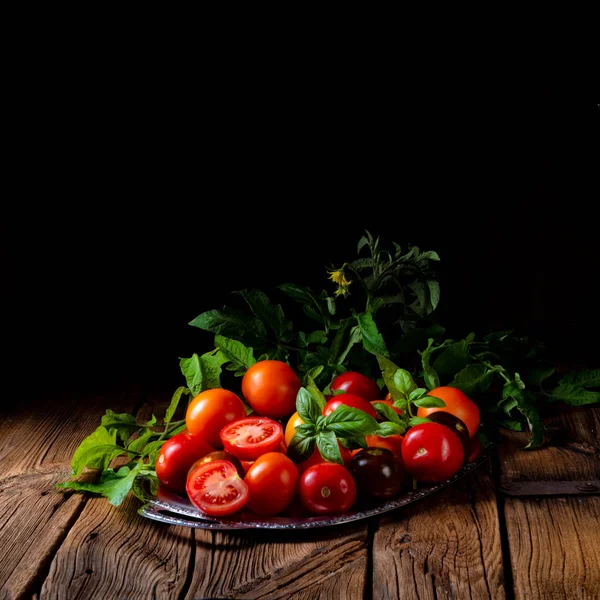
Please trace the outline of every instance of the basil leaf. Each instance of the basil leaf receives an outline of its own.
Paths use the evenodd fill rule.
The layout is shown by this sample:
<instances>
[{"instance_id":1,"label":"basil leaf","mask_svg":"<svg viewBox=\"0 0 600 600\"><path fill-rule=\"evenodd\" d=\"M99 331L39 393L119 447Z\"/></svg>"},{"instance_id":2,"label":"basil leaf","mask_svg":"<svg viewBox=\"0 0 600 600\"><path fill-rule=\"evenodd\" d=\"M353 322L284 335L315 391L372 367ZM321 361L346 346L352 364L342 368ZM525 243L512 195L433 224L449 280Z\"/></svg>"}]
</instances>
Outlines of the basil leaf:
<instances>
[{"instance_id":1,"label":"basil leaf","mask_svg":"<svg viewBox=\"0 0 600 600\"><path fill-rule=\"evenodd\" d=\"M336 410L324 418L322 427L326 430L333 432L339 437L346 438L358 435L369 435L377 429L378 423L374 418L361 410L344 405L340 405Z\"/></svg>"},{"instance_id":2,"label":"basil leaf","mask_svg":"<svg viewBox=\"0 0 600 600\"><path fill-rule=\"evenodd\" d=\"M410 401L414 401L419 399L426 395L428 390L425 388L417 388L410 393L409 398Z\"/></svg>"},{"instance_id":3,"label":"basil leaf","mask_svg":"<svg viewBox=\"0 0 600 600\"><path fill-rule=\"evenodd\" d=\"M431 421L431 420L427 418L417 417L412 417L408 422L409 426L412 427L423 424L432 422Z\"/></svg>"},{"instance_id":4,"label":"basil leaf","mask_svg":"<svg viewBox=\"0 0 600 600\"><path fill-rule=\"evenodd\" d=\"M319 408L319 413L320 415L327 402L323 393L319 389L309 371L305 378L306 382L306 388L314 400L317 404ZM318 372L317 376L322 371L323 367L321 365L321 371ZM316 369L312 369L311 371L316 371Z\"/></svg>"},{"instance_id":5,"label":"basil leaf","mask_svg":"<svg viewBox=\"0 0 600 600\"><path fill-rule=\"evenodd\" d=\"M333 431L323 431L318 434L316 438L317 447L323 459L329 462L336 463L342 465L344 464L341 455L336 435Z\"/></svg>"},{"instance_id":6,"label":"basil leaf","mask_svg":"<svg viewBox=\"0 0 600 600\"><path fill-rule=\"evenodd\" d=\"M316 438L314 434L309 434L304 430L302 429L302 425L295 427L295 433L291 440L287 450L287 456L296 463L302 462L310 457L314 450Z\"/></svg>"},{"instance_id":7,"label":"basil leaf","mask_svg":"<svg viewBox=\"0 0 600 600\"><path fill-rule=\"evenodd\" d=\"M408 400L404 399L399 399L401 400L395 400L393 403L396 408L397 408L404 414L407 412L408 408Z\"/></svg>"},{"instance_id":8,"label":"basil leaf","mask_svg":"<svg viewBox=\"0 0 600 600\"><path fill-rule=\"evenodd\" d=\"M391 422L381 422L375 433L375 435L383 437L394 435L403 435L407 429L403 425Z\"/></svg>"},{"instance_id":9,"label":"basil leaf","mask_svg":"<svg viewBox=\"0 0 600 600\"><path fill-rule=\"evenodd\" d=\"M299 415L305 423L315 423L317 419L321 414L322 409L309 391L305 388L301 386L296 398L296 408Z\"/></svg>"},{"instance_id":10,"label":"basil leaf","mask_svg":"<svg viewBox=\"0 0 600 600\"><path fill-rule=\"evenodd\" d=\"M367 448L368 446L366 441L365 436L359 436L361 435L350 438L339 438L338 441L340 445L347 449L352 450L359 448Z\"/></svg>"},{"instance_id":11,"label":"basil leaf","mask_svg":"<svg viewBox=\"0 0 600 600\"><path fill-rule=\"evenodd\" d=\"M409 396L411 392L417 389L417 385L414 381L410 373L404 369L398 368L394 374L393 378L395 387L402 392L405 396Z\"/></svg>"},{"instance_id":12,"label":"basil leaf","mask_svg":"<svg viewBox=\"0 0 600 600\"><path fill-rule=\"evenodd\" d=\"M393 423L400 424L401 420L398 414L388 405L382 402L374 402L372 405L378 414L384 419Z\"/></svg>"},{"instance_id":13,"label":"basil leaf","mask_svg":"<svg viewBox=\"0 0 600 600\"><path fill-rule=\"evenodd\" d=\"M438 398L430 396L426 396L414 402L414 405L421 408L438 408L445 407L446 403L442 400Z\"/></svg>"}]
</instances>

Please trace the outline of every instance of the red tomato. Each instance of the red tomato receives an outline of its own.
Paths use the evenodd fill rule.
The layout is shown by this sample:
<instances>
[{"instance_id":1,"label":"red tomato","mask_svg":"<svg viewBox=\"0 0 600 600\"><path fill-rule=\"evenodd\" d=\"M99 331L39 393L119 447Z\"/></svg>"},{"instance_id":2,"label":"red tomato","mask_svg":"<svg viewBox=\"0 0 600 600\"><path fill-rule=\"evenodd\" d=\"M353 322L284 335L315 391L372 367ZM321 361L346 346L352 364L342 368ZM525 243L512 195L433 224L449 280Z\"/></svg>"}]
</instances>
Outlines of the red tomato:
<instances>
[{"instance_id":1,"label":"red tomato","mask_svg":"<svg viewBox=\"0 0 600 600\"><path fill-rule=\"evenodd\" d=\"M299 474L296 465L286 455L276 452L261 455L249 469L244 480L248 486L250 496L247 507L259 515L275 515L281 513L291 504L297 492L299 480Z\"/></svg>"},{"instance_id":2,"label":"red tomato","mask_svg":"<svg viewBox=\"0 0 600 600\"><path fill-rule=\"evenodd\" d=\"M253 465L255 461L247 461L243 460L241 461L240 461L245 475L252 466ZM275 451L286 455L287 449L285 446L284 442L282 442Z\"/></svg>"},{"instance_id":3,"label":"red tomato","mask_svg":"<svg viewBox=\"0 0 600 600\"><path fill-rule=\"evenodd\" d=\"M372 405L366 400L361 397L346 393L334 397L328 401L323 409L322 414L326 416L335 411L336 408L341 405L345 405L362 410L374 418L378 415Z\"/></svg>"},{"instance_id":4,"label":"red tomato","mask_svg":"<svg viewBox=\"0 0 600 600\"><path fill-rule=\"evenodd\" d=\"M283 441L283 427L278 423L268 418L262 417L246 417L224 427L220 435L225 450L242 460L251 461L266 453L275 451Z\"/></svg>"},{"instance_id":5,"label":"red tomato","mask_svg":"<svg viewBox=\"0 0 600 600\"><path fill-rule=\"evenodd\" d=\"M442 386L429 391L428 395L439 398L446 403L446 407L434 408L419 408L417 414L420 417L426 417L430 414L437 411L449 412L464 422L469 432L470 437L473 438L477 432L480 422L480 412L478 406L459 389L448 386Z\"/></svg>"},{"instance_id":6,"label":"red tomato","mask_svg":"<svg viewBox=\"0 0 600 600\"><path fill-rule=\"evenodd\" d=\"M260 415L269 417L273 419L281 419L288 416L294 412L297 394L301 386L301 382L295 372L284 362L272 360L265 360L257 363L250 367L244 375L242 381L242 394L253 409Z\"/></svg>"},{"instance_id":7,"label":"red tomato","mask_svg":"<svg viewBox=\"0 0 600 600\"><path fill-rule=\"evenodd\" d=\"M337 376L332 383L330 387L332 391L339 390L343 390L344 392L358 396L368 401L374 400L380 397L381 393L377 384L367 377L357 372L347 372Z\"/></svg>"},{"instance_id":8,"label":"red tomato","mask_svg":"<svg viewBox=\"0 0 600 600\"><path fill-rule=\"evenodd\" d=\"M295 426L305 423L296 411L289 419L286 426L285 431L285 442L288 447L295 433Z\"/></svg>"},{"instance_id":9,"label":"red tomato","mask_svg":"<svg viewBox=\"0 0 600 600\"><path fill-rule=\"evenodd\" d=\"M246 505L249 495L247 484L239 476L235 466L230 462L223 460L219 460L200 465L190 472L187 481L186 490L191 501L195 506L208 515L213 516L223 516L232 514L240 510Z\"/></svg>"},{"instance_id":10,"label":"red tomato","mask_svg":"<svg viewBox=\"0 0 600 600\"><path fill-rule=\"evenodd\" d=\"M351 508L356 499L356 484L350 472L343 466L333 463L321 463L313 466L304 472L300 481L300 498L303 505L310 513L322 515L331 514L338 514L346 512Z\"/></svg>"},{"instance_id":11,"label":"red tomato","mask_svg":"<svg viewBox=\"0 0 600 600\"><path fill-rule=\"evenodd\" d=\"M187 475L191 467L197 460L215 450L199 436L195 436L185 431L164 442L156 463L156 474L161 484L174 491L185 491Z\"/></svg>"},{"instance_id":12,"label":"red tomato","mask_svg":"<svg viewBox=\"0 0 600 600\"><path fill-rule=\"evenodd\" d=\"M298 469L301 474L305 472L308 468L317 464L321 464L327 462L321 455L316 445L312 454L309 458L302 462L297 464ZM342 459L345 465L350 463L352 456L351 451L345 448L338 443Z\"/></svg>"},{"instance_id":13,"label":"red tomato","mask_svg":"<svg viewBox=\"0 0 600 600\"><path fill-rule=\"evenodd\" d=\"M482 451L482 447L481 442L478 436L476 436L471 439L469 444L467 448L466 457L466 462L470 463L475 461L480 456Z\"/></svg>"},{"instance_id":14,"label":"red tomato","mask_svg":"<svg viewBox=\"0 0 600 600\"><path fill-rule=\"evenodd\" d=\"M403 414L401 410L394 406L393 400L390 400L387 399L383 400L377 400L371 401L371 404L374 405L378 403L381 403L385 404L394 410L394 411L399 415Z\"/></svg>"},{"instance_id":15,"label":"red tomato","mask_svg":"<svg viewBox=\"0 0 600 600\"><path fill-rule=\"evenodd\" d=\"M219 434L226 425L245 416L245 408L239 397L231 391L219 388L215 388L200 393L188 405L186 416L186 426L189 432L195 435L203 437L206 442L213 446L218 448L222 447Z\"/></svg>"},{"instance_id":16,"label":"red tomato","mask_svg":"<svg viewBox=\"0 0 600 600\"><path fill-rule=\"evenodd\" d=\"M462 466L464 459L464 451L463 446L458 435L449 428L437 423L425 423L411 428L405 435L402 447L402 457L405 468L417 481L428 482L441 482L453 476Z\"/></svg>"},{"instance_id":17,"label":"red tomato","mask_svg":"<svg viewBox=\"0 0 600 600\"><path fill-rule=\"evenodd\" d=\"M387 437L377 436L366 436L366 440L368 447L375 447L389 449L394 455L396 461L402 464L402 451L403 435L392 435ZM355 455L362 449L360 448L352 451L352 455Z\"/></svg>"},{"instance_id":18,"label":"red tomato","mask_svg":"<svg viewBox=\"0 0 600 600\"><path fill-rule=\"evenodd\" d=\"M191 470L196 469L198 466L219 460L225 460L234 465L242 480L245 475L245 470L241 461L231 454L223 450L217 450L204 456L195 462L188 473L188 478Z\"/></svg>"}]
</instances>

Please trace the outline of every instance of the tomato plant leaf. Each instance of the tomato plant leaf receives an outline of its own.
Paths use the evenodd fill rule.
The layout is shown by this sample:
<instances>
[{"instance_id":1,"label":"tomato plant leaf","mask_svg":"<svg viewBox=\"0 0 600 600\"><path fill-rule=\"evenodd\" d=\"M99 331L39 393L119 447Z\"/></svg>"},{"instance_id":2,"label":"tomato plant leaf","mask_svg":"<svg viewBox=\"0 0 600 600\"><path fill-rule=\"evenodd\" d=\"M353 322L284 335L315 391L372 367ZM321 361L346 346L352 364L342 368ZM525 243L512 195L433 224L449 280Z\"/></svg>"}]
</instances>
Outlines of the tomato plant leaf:
<instances>
[{"instance_id":1,"label":"tomato plant leaf","mask_svg":"<svg viewBox=\"0 0 600 600\"><path fill-rule=\"evenodd\" d=\"M190 391L188 388L181 386L174 393L168 408L167 408L164 419L164 424L166 425L170 423L176 411L182 395L189 395Z\"/></svg>"},{"instance_id":2,"label":"tomato plant leaf","mask_svg":"<svg viewBox=\"0 0 600 600\"><path fill-rule=\"evenodd\" d=\"M291 334L293 327L291 322L286 319L281 305L274 305L269 298L266 293L260 290L241 290L239 293L244 299L252 311L259 320L274 333L277 342L290 340Z\"/></svg>"},{"instance_id":3,"label":"tomato plant leaf","mask_svg":"<svg viewBox=\"0 0 600 600\"><path fill-rule=\"evenodd\" d=\"M407 429L400 423L396 423L388 421L380 423L377 429L374 434L375 435L383 437L387 437L393 435L403 435Z\"/></svg>"},{"instance_id":4,"label":"tomato plant leaf","mask_svg":"<svg viewBox=\"0 0 600 600\"><path fill-rule=\"evenodd\" d=\"M433 367L438 374L447 375L453 375L466 367L470 360L469 351L469 345L466 340L461 340L449 346L442 351L433 363Z\"/></svg>"},{"instance_id":5,"label":"tomato plant leaf","mask_svg":"<svg viewBox=\"0 0 600 600\"><path fill-rule=\"evenodd\" d=\"M587 388L595 388L600 387L600 369L586 369L579 371L574 371L563 375L559 382L560 383L571 384Z\"/></svg>"},{"instance_id":6,"label":"tomato plant leaf","mask_svg":"<svg viewBox=\"0 0 600 600\"><path fill-rule=\"evenodd\" d=\"M215 335L215 345L227 360L237 367L237 371L243 370L244 372L256 363L253 350L251 347L247 347L240 341L218 335Z\"/></svg>"},{"instance_id":7,"label":"tomato plant leaf","mask_svg":"<svg viewBox=\"0 0 600 600\"><path fill-rule=\"evenodd\" d=\"M526 417L530 431L530 438L528 443L524 449L531 449L541 445L544 440L545 429L536 402L535 396L527 390L522 388L514 381L508 381L503 388L502 396L503 400L510 398L516 400L518 410Z\"/></svg>"},{"instance_id":8,"label":"tomato plant leaf","mask_svg":"<svg viewBox=\"0 0 600 600\"><path fill-rule=\"evenodd\" d=\"M315 423L321 414L321 408L318 401L313 396L306 388L301 387L296 398L296 409L299 415L305 423Z\"/></svg>"},{"instance_id":9,"label":"tomato plant leaf","mask_svg":"<svg viewBox=\"0 0 600 600\"><path fill-rule=\"evenodd\" d=\"M398 424L402 422L399 415L395 412L393 408L383 402L374 402L372 405L380 417L387 421Z\"/></svg>"},{"instance_id":10,"label":"tomato plant leaf","mask_svg":"<svg viewBox=\"0 0 600 600\"><path fill-rule=\"evenodd\" d=\"M383 338L379 332L373 318L372 314L368 312L366 312L355 315L362 335L363 347L369 352L373 354L388 357L389 354Z\"/></svg>"},{"instance_id":11,"label":"tomato plant leaf","mask_svg":"<svg viewBox=\"0 0 600 600\"><path fill-rule=\"evenodd\" d=\"M560 382L558 386L554 388L548 398L550 402L555 402L559 401L572 406L581 406L591 404L600 403L600 392L596 391L588 390L581 386L575 384Z\"/></svg>"},{"instance_id":12,"label":"tomato plant leaf","mask_svg":"<svg viewBox=\"0 0 600 600\"><path fill-rule=\"evenodd\" d=\"M149 441L152 436L159 436L153 432L149 430L144 431L138 438L132 441L127 444L127 449L137 453L141 453Z\"/></svg>"},{"instance_id":13,"label":"tomato plant leaf","mask_svg":"<svg viewBox=\"0 0 600 600\"><path fill-rule=\"evenodd\" d=\"M78 475L86 467L102 470L107 469L112 459L126 453L125 449L117 445L116 441L117 435L117 429L107 430L102 424L91 434L84 439L76 450L73 456L71 466L73 475Z\"/></svg>"},{"instance_id":14,"label":"tomato plant leaf","mask_svg":"<svg viewBox=\"0 0 600 600\"><path fill-rule=\"evenodd\" d=\"M125 413L115 414L110 408L102 417L101 424L105 429L109 431L112 429L116 430L119 437L125 443L131 435L141 427L141 425L137 424L136 420L132 415Z\"/></svg>"},{"instance_id":15,"label":"tomato plant leaf","mask_svg":"<svg viewBox=\"0 0 600 600\"><path fill-rule=\"evenodd\" d=\"M322 431L317 434L316 443L319 451L321 455L326 461L342 465L344 464L342 458L336 435L333 431Z\"/></svg>"},{"instance_id":16,"label":"tomato plant leaf","mask_svg":"<svg viewBox=\"0 0 600 600\"><path fill-rule=\"evenodd\" d=\"M204 312L189 323L189 325L226 337L239 340L248 345L254 348L259 347L263 347L266 341L266 329L259 319L226 306L223 310L212 310Z\"/></svg>"},{"instance_id":17,"label":"tomato plant leaf","mask_svg":"<svg viewBox=\"0 0 600 600\"><path fill-rule=\"evenodd\" d=\"M444 401L436 397L426 396L414 401L414 405L420 408L439 408L447 406Z\"/></svg>"},{"instance_id":18,"label":"tomato plant leaf","mask_svg":"<svg viewBox=\"0 0 600 600\"><path fill-rule=\"evenodd\" d=\"M406 395L403 390L397 387L394 379L395 373L399 370L398 366L386 357L381 355L377 355L377 360L382 373L383 380L394 401L405 399Z\"/></svg>"},{"instance_id":19,"label":"tomato plant leaf","mask_svg":"<svg viewBox=\"0 0 600 600\"><path fill-rule=\"evenodd\" d=\"M435 389L440 386L440 382L439 377L435 369L430 364L430 359L432 351L433 342L433 338L430 338L426 349L418 352L420 353L425 382L429 390Z\"/></svg>"},{"instance_id":20,"label":"tomato plant leaf","mask_svg":"<svg viewBox=\"0 0 600 600\"><path fill-rule=\"evenodd\" d=\"M494 371L481 364L470 364L456 374L449 386L462 390L468 396L475 392L485 392L491 384L494 376Z\"/></svg>"},{"instance_id":21,"label":"tomato plant leaf","mask_svg":"<svg viewBox=\"0 0 600 600\"><path fill-rule=\"evenodd\" d=\"M510 430L519 432L523 431L523 425L520 421L512 419L505 419L503 420L499 420L498 423L500 426L506 428Z\"/></svg>"}]
</instances>

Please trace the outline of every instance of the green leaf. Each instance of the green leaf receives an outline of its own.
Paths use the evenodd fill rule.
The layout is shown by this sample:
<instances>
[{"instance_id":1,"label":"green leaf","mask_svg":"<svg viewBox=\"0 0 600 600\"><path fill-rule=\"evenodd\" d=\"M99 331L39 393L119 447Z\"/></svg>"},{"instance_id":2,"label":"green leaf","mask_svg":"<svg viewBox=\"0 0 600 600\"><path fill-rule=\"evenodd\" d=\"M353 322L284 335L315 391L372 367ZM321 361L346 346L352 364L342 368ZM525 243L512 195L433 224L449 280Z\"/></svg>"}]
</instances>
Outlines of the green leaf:
<instances>
[{"instance_id":1,"label":"green leaf","mask_svg":"<svg viewBox=\"0 0 600 600\"><path fill-rule=\"evenodd\" d=\"M357 254L361 254L360 253L364 247L369 245L372 240L371 236L369 233L369 238L366 236L362 236L359 241L357 247Z\"/></svg>"},{"instance_id":2,"label":"green leaf","mask_svg":"<svg viewBox=\"0 0 600 600\"><path fill-rule=\"evenodd\" d=\"M436 340L441 338L445 332L445 328L438 325L433 325L428 328L417 328L413 329L404 335L398 344L395 346L395 350L402 353L415 353L421 348L427 345L429 337Z\"/></svg>"},{"instance_id":3,"label":"green leaf","mask_svg":"<svg viewBox=\"0 0 600 600\"><path fill-rule=\"evenodd\" d=\"M296 408L299 415L305 423L315 423L318 417L321 416L321 409L319 404L308 390L301 386L296 398Z\"/></svg>"},{"instance_id":4,"label":"green leaf","mask_svg":"<svg viewBox=\"0 0 600 600\"><path fill-rule=\"evenodd\" d=\"M336 463L342 465L344 464L341 455L336 435L333 431L321 431L316 438L316 443L319 451L323 459L328 462Z\"/></svg>"},{"instance_id":5,"label":"green leaf","mask_svg":"<svg viewBox=\"0 0 600 600\"><path fill-rule=\"evenodd\" d=\"M150 428L156 425L157 421L157 417L153 414L152 413L151 419L146 422L144 426L148 428Z\"/></svg>"},{"instance_id":6,"label":"green leaf","mask_svg":"<svg viewBox=\"0 0 600 600\"><path fill-rule=\"evenodd\" d=\"M550 402L554 402L559 401L572 406L580 406L590 404L600 403L600 392L588 390L581 386L573 384L560 382L558 386L553 390L549 397Z\"/></svg>"},{"instance_id":7,"label":"green leaf","mask_svg":"<svg viewBox=\"0 0 600 600\"><path fill-rule=\"evenodd\" d=\"M431 422L431 420L427 418L417 417L412 417L408 422L409 426L412 427L426 423L427 423Z\"/></svg>"},{"instance_id":8,"label":"green leaf","mask_svg":"<svg viewBox=\"0 0 600 600\"><path fill-rule=\"evenodd\" d=\"M305 305L304 309L306 313L307 308L312 313L308 315L321 322L325 321L322 308L319 302L310 288L295 284L283 284L278 286L283 292ZM328 298L326 301L330 314L335 314L335 304L332 298ZM334 312L330 312L332 308Z\"/></svg>"},{"instance_id":9,"label":"green leaf","mask_svg":"<svg viewBox=\"0 0 600 600\"><path fill-rule=\"evenodd\" d=\"M67 489L72 489L78 491L86 491L100 494L106 497L112 505L119 506L125 498L132 487L135 479L139 473L142 467L142 463L138 463L133 469L127 466L123 466L116 472L112 469L105 469L97 483L86 483L70 481L58 484L56 487Z\"/></svg>"},{"instance_id":10,"label":"green leaf","mask_svg":"<svg viewBox=\"0 0 600 600\"><path fill-rule=\"evenodd\" d=\"M292 323L286 319L281 305L274 305L265 293L259 290L243 290L239 292L247 303L251 310L260 321L271 329L275 335L277 341L285 340L289 339L289 335L292 330Z\"/></svg>"},{"instance_id":11,"label":"green leaf","mask_svg":"<svg viewBox=\"0 0 600 600\"><path fill-rule=\"evenodd\" d=\"M433 367L438 374L447 375L453 375L466 367L469 362L469 345L466 340L461 340L444 349L434 362Z\"/></svg>"},{"instance_id":12,"label":"green leaf","mask_svg":"<svg viewBox=\"0 0 600 600\"><path fill-rule=\"evenodd\" d=\"M433 340L431 337L428 341L428 346L423 352L419 351L420 356L424 373L424 379L429 391L440 386L440 382L439 377L435 369L430 364L430 358L432 351Z\"/></svg>"},{"instance_id":13,"label":"green leaf","mask_svg":"<svg viewBox=\"0 0 600 600\"><path fill-rule=\"evenodd\" d=\"M378 415L387 421L397 424L401 424L402 422L399 415L388 405L383 402L374 402L372 405L376 411Z\"/></svg>"},{"instance_id":14,"label":"green leaf","mask_svg":"<svg viewBox=\"0 0 600 600\"><path fill-rule=\"evenodd\" d=\"M260 347L265 344L266 336L266 329L259 319L245 314L225 306L223 311L215 310L204 312L189 323L192 326L226 337L239 340L252 347Z\"/></svg>"},{"instance_id":15,"label":"green leaf","mask_svg":"<svg viewBox=\"0 0 600 600\"><path fill-rule=\"evenodd\" d=\"M395 372L393 377L394 385L404 396L408 397L414 390L418 389L416 384L413 379L410 373L404 369L398 368Z\"/></svg>"},{"instance_id":16,"label":"green leaf","mask_svg":"<svg viewBox=\"0 0 600 600\"><path fill-rule=\"evenodd\" d=\"M526 418L530 429L530 438L528 443L524 449L530 449L539 446L544 440L545 429L536 403L536 398L532 393L525 389L520 388L516 382L507 382L503 388L502 399L505 400L511 398L517 401L517 406L519 410Z\"/></svg>"},{"instance_id":17,"label":"green leaf","mask_svg":"<svg viewBox=\"0 0 600 600\"><path fill-rule=\"evenodd\" d=\"M483 340L490 343L498 342L502 342L509 336L513 333L513 330L508 330L506 331L494 332L484 336Z\"/></svg>"},{"instance_id":18,"label":"green leaf","mask_svg":"<svg viewBox=\"0 0 600 600\"><path fill-rule=\"evenodd\" d=\"M427 395L427 391L429 391L425 388L418 388L409 393L409 401L413 402Z\"/></svg>"},{"instance_id":19,"label":"green leaf","mask_svg":"<svg viewBox=\"0 0 600 600\"><path fill-rule=\"evenodd\" d=\"M387 437L393 435L403 435L407 429L400 423L388 422L381 422L375 433L375 435L383 437Z\"/></svg>"},{"instance_id":20,"label":"green leaf","mask_svg":"<svg viewBox=\"0 0 600 600\"><path fill-rule=\"evenodd\" d=\"M516 407L518 403L517 402L514 398L507 398L507 399L500 402L499 406L503 412L507 415L510 415L511 411Z\"/></svg>"},{"instance_id":21,"label":"green leaf","mask_svg":"<svg viewBox=\"0 0 600 600\"><path fill-rule=\"evenodd\" d=\"M206 353L201 356L195 354L190 358L184 358L180 359L180 367L183 374L185 376L188 387L194 397L203 391L221 387L220 378L223 364L230 360L221 350Z\"/></svg>"},{"instance_id":22,"label":"green leaf","mask_svg":"<svg viewBox=\"0 0 600 600\"><path fill-rule=\"evenodd\" d=\"M144 456L148 457L150 465L155 465L161 450L162 446L166 440L157 440L147 444L144 448L143 452Z\"/></svg>"},{"instance_id":23,"label":"green leaf","mask_svg":"<svg viewBox=\"0 0 600 600\"><path fill-rule=\"evenodd\" d=\"M313 369L305 376L306 383L305 387L319 407L319 415L320 415L327 402L327 401L324 395L315 383L313 379L310 375L311 372L315 372L317 369ZM316 375L320 374L320 372Z\"/></svg>"},{"instance_id":24,"label":"green leaf","mask_svg":"<svg viewBox=\"0 0 600 600\"><path fill-rule=\"evenodd\" d=\"M438 398L430 396L426 396L418 400L414 401L414 405L420 408L436 408L445 407L446 405L444 401Z\"/></svg>"},{"instance_id":25,"label":"green leaf","mask_svg":"<svg viewBox=\"0 0 600 600\"><path fill-rule=\"evenodd\" d=\"M166 425L170 423L176 411L182 395L189 395L191 391L187 388L182 386L177 389L173 395L170 403L168 408L167 408L163 422Z\"/></svg>"},{"instance_id":26,"label":"green leaf","mask_svg":"<svg viewBox=\"0 0 600 600\"><path fill-rule=\"evenodd\" d=\"M137 453L141 453L144 448L147 444L152 436L158 436L153 432L147 430L141 435L136 439L132 441L127 445L127 449Z\"/></svg>"},{"instance_id":27,"label":"green leaf","mask_svg":"<svg viewBox=\"0 0 600 600\"><path fill-rule=\"evenodd\" d=\"M247 370L257 362L254 356L253 349L244 345L242 342L221 336L217 335L215 338L215 346L219 349L223 356L240 370Z\"/></svg>"},{"instance_id":28,"label":"green leaf","mask_svg":"<svg viewBox=\"0 0 600 600\"><path fill-rule=\"evenodd\" d=\"M303 426L297 426L295 429L295 433L291 440L287 450L287 456L296 463L298 463L308 459L312 454L314 450L316 439L314 432L314 427L312 433L307 433Z\"/></svg>"},{"instance_id":29,"label":"green leaf","mask_svg":"<svg viewBox=\"0 0 600 600\"><path fill-rule=\"evenodd\" d=\"M327 307L329 314L333 316L336 314L336 306L335 299L331 297L328 296L326 299Z\"/></svg>"},{"instance_id":30,"label":"green leaf","mask_svg":"<svg viewBox=\"0 0 600 600\"><path fill-rule=\"evenodd\" d=\"M571 384L587 388L595 388L600 387L600 369L583 369L585 370L575 371L566 374L560 379L559 384Z\"/></svg>"},{"instance_id":31,"label":"green leaf","mask_svg":"<svg viewBox=\"0 0 600 600\"><path fill-rule=\"evenodd\" d=\"M377 421L371 416L361 410L344 405L340 405L333 412L326 416L323 422L324 429L334 432L338 437L344 438L353 437L359 435L370 435L377 429L378 425Z\"/></svg>"},{"instance_id":32,"label":"green leaf","mask_svg":"<svg viewBox=\"0 0 600 600\"><path fill-rule=\"evenodd\" d=\"M372 269L374 265L373 259L369 257L370 258L361 258L356 260L351 263L351 267L357 270L368 269Z\"/></svg>"},{"instance_id":33,"label":"green leaf","mask_svg":"<svg viewBox=\"0 0 600 600\"><path fill-rule=\"evenodd\" d=\"M507 419L505 420L499 420L498 423L501 426L510 430L515 431L521 432L523 430L523 426L521 422L517 420Z\"/></svg>"},{"instance_id":34,"label":"green leaf","mask_svg":"<svg viewBox=\"0 0 600 600\"><path fill-rule=\"evenodd\" d=\"M84 439L76 450L73 456L71 466L73 475L78 475L85 467L102 470L106 470L111 461L118 456L126 453L126 450L116 444L117 430L115 429L108 430L103 426L99 426L95 431Z\"/></svg>"},{"instance_id":35,"label":"green leaf","mask_svg":"<svg viewBox=\"0 0 600 600\"><path fill-rule=\"evenodd\" d=\"M307 336L306 340L307 344L326 344L328 340L327 334L321 330L317 330L312 332Z\"/></svg>"},{"instance_id":36,"label":"green leaf","mask_svg":"<svg viewBox=\"0 0 600 600\"><path fill-rule=\"evenodd\" d=\"M203 376L201 364L199 355L194 353L191 358L180 358L180 369L186 380L187 385L193 397L197 396L202 390Z\"/></svg>"},{"instance_id":37,"label":"green leaf","mask_svg":"<svg viewBox=\"0 0 600 600\"><path fill-rule=\"evenodd\" d=\"M343 364L352 348L356 344L360 342L363 338L361 331L358 325L351 328L349 338L345 348L338 356L336 362L339 364Z\"/></svg>"},{"instance_id":38,"label":"green leaf","mask_svg":"<svg viewBox=\"0 0 600 600\"><path fill-rule=\"evenodd\" d=\"M400 369L397 365L387 358L381 355L377 355L377 360L382 373L383 380L394 401L405 399L407 395L395 385L395 373Z\"/></svg>"},{"instance_id":39,"label":"green leaf","mask_svg":"<svg viewBox=\"0 0 600 600\"><path fill-rule=\"evenodd\" d=\"M389 356L388 350L382 337L378 330L371 313L367 312L355 315L362 335L363 345L366 350L371 353L376 355Z\"/></svg>"},{"instance_id":40,"label":"green leaf","mask_svg":"<svg viewBox=\"0 0 600 600\"><path fill-rule=\"evenodd\" d=\"M438 305L440 298L440 287L438 282L433 280L427 280L427 284L429 291L430 302L430 306L428 312L429 313L434 311Z\"/></svg>"},{"instance_id":41,"label":"green leaf","mask_svg":"<svg viewBox=\"0 0 600 600\"><path fill-rule=\"evenodd\" d=\"M303 310L306 315L320 323L325 323L325 320L322 314L314 309L313 307L305 304L304 306L303 304Z\"/></svg>"},{"instance_id":42,"label":"green leaf","mask_svg":"<svg viewBox=\"0 0 600 600\"><path fill-rule=\"evenodd\" d=\"M536 386L541 386L543 381L553 375L556 369L554 366L548 366L544 367L537 367L532 369L527 375L527 381L529 385Z\"/></svg>"},{"instance_id":43,"label":"green leaf","mask_svg":"<svg viewBox=\"0 0 600 600\"><path fill-rule=\"evenodd\" d=\"M456 374L454 380L448 385L461 390L468 396L475 392L483 393L489 388L494 376L494 371L481 364L470 364Z\"/></svg>"},{"instance_id":44,"label":"green leaf","mask_svg":"<svg viewBox=\"0 0 600 600\"><path fill-rule=\"evenodd\" d=\"M126 442L133 432L137 431L141 426L137 424L136 420L132 415L125 413L116 414L111 410L107 410L104 416L102 416L101 425L107 430L115 429L117 432L120 439L124 442Z\"/></svg>"}]
</instances>

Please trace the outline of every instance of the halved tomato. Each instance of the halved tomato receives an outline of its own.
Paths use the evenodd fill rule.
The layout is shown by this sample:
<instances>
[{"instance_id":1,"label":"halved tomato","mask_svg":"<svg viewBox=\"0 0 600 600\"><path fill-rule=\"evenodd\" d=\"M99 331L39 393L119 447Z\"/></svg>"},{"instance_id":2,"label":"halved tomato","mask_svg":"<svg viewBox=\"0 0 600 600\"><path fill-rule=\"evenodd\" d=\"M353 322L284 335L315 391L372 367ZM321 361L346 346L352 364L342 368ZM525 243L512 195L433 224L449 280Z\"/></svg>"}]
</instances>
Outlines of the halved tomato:
<instances>
[{"instance_id":1,"label":"halved tomato","mask_svg":"<svg viewBox=\"0 0 600 600\"><path fill-rule=\"evenodd\" d=\"M199 466L191 471L187 479L186 490L191 502L204 513L211 516L223 516L232 514L242 509L247 503L249 496L248 486L239 475L235 466L227 460L216 460Z\"/></svg>"},{"instance_id":2,"label":"halved tomato","mask_svg":"<svg viewBox=\"0 0 600 600\"><path fill-rule=\"evenodd\" d=\"M220 437L225 449L241 460L254 461L263 454L277 450L283 439L283 429L280 424L266 417L246 417L224 427L220 433Z\"/></svg>"}]
</instances>

